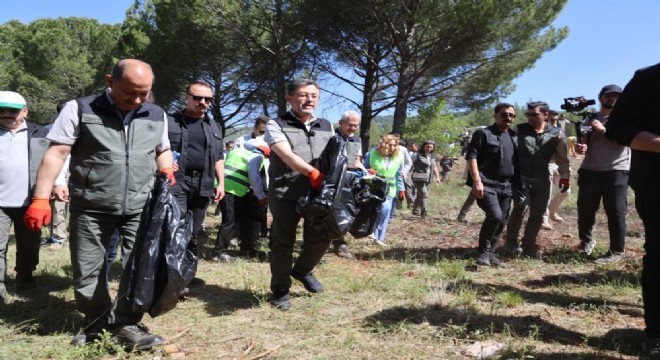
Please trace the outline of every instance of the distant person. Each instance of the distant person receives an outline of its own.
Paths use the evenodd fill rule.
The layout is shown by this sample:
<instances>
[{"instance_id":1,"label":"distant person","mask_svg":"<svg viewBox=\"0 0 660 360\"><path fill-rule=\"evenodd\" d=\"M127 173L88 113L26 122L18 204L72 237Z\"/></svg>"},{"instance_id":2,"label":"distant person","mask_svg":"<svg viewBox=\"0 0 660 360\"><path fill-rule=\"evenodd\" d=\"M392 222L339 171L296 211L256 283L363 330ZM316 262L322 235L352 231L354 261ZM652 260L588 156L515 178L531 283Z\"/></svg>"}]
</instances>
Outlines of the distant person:
<instances>
[{"instance_id":1,"label":"distant person","mask_svg":"<svg viewBox=\"0 0 660 360\"><path fill-rule=\"evenodd\" d=\"M407 206L408 209L412 209L415 199L415 187L412 180L410 171L407 176L404 177L405 195ZM419 147L417 143L411 142L408 146L408 152L411 157L411 161L414 155L419 151Z\"/></svg>"},{"instance_id":2,"label":"distant person","mask_svg":"<svg viewBox=\"0 0 660 360\"><path fill-rule=\"evenodd\" d=\"M402 171L402 175L404 178L410 175L410 171L412 166L412 160L403 140L400 133L396 132L390 132L389 134L395 137L399 144L399 149L398 153L402 155L403 159ZM393 207L389 217L393 218L397 209L402 209L403 201L398 199L397 197L393 197Z\"/></svg>"},{"instance_id":3,"label":"distant person","mask_svg":"<svg viewBox=\"0 0 660 360\"><path fill-rule=\"evenodd\" d=\"M246 143L250 145L248 150L256 149L260 145L266 145L264 140L264 136L267 124L270 119L266 116L263 115L256 118L253 127L252 132L248 134L238 137L233 143L233 148L246 147Z\"/></svg>"},{"instance_id":4,"label":"distant person","mask_svg":"<svg viewBox=\"0 0 660 360\"><path fill-rule=\"evenodd\" d=\"M440 173L441 181L446 182L449 173L452 169L456 159L448 155L445 155L441 158L440 163L441 170Z\"/></svg>"},{"instance_id":5,"label":"distant person","mask_svg":"<svg viewBox=\"0 0 660 360\"><path fill-rule=\"evenodd\" d=\"M52 201L53 211L51 229L52 229L50 237L45 242L51 244L51 248L61 248L68 237L67 225L68 203L69 193L68 189L69 169L70 156L68 156L64 164L63 169L54 182L54 187L53 192L55 197ZM58 104L56 108L58 115L62 110L66 102L64 101ZM52 125L45 126L50 129Z\"/></svg>"},{"instance_id":6,"label":"distant person","mask_svg":"<svg viewBox=\"0 0 660 360\"><path fill-rule=\"evenodd\" d=\"M549 220L559 223L563 222L565 220L557 213L561 205L570 194L571 192L570 188L565 191L561 191L559 187L559 181L562 180L558 170L558 166L552 158L548 164L550 176L550 186L549 190L551 197L545 213L543 217L542 229L548 230L552 230L553 227ZM553 110L549 110L549 115L547 122L551 125L564 131L564 123L560 122L558 112ZM567 149L568 147L568 139L567 141ZM553 189L555 190L553 195Z\"/></svg>"},{"instance_id":7,"label":"distant person","mask_svg":"<svg viewBox=\"0 0 660 360\"><path fill-rule=\"evenodd\" d=\"M411 175L416 195L412 212L413 215L418 215L422 218L426 218L428 209L428 200L429 194L428 185L433 182L440 185L440 177L434 156L435 144L434 140L428 140L422 144L420 150L412 156L412 166Z\"/></svg>"}]
</instances>

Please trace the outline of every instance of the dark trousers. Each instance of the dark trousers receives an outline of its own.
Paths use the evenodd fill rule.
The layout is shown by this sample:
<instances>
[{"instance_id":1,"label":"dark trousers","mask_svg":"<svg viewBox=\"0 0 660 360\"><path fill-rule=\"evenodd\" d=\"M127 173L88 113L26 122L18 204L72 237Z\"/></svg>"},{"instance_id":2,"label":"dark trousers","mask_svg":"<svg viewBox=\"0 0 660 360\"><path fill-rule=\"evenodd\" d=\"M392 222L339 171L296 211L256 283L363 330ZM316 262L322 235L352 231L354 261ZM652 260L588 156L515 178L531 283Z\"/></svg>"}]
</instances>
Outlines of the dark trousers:
<instances>
[{"instance_id":1,"label":"dark trousers","mask_svg":"<svg viewBox=\"0 0 660 360\"><path fill-rule=\"evenodd\" d=\"M525 190L521 193L522 197L514 196L514 205L507 224L506 241L507 246L512 247L518 247L518 237L523 221L525 214L529 211L529 216L525 228L523 237L521 241L523 249L529 251L533 251L537 250L536 240L543 221L543 217L549 201L550 189L548 182L545 182L539 182L532 185L528 185Z\"/></svg>"},{"instance_id":2,"label":"dark trousers","mask_svg":"<svg viewBox=\"0 0 660 360\"><path fill-rule=\"evenodd\" d=\"M219 205L221 210L222 220L217 236L215 247L215 252L224 252L228 250L231 241L236 235L236 225L235 208L234 204L236 196L230 193L225 193L225 197L221 201Z\"/></svg>"},{"instance_id":3,"label":"dark trousers","mask_svg":"<svg viewBox=\"0 0 660 360\"><path fill-rule=\"evenodd\" d=\"M242 255L250 255L256 253L256 246L260 235L262 215L265 211L265 206L261 207L258 204L258 200L251 192L242 197L234 196L234 213L239 235L240 251Z\"/></svg>"},{"instance_id":4,"label":"dark trousers","mask_svg":"<svg viewBox=\"0 0 660 360\"><path fill-rule=\"evenodd\" d=\"M463 219L467 217L467 215L470 210L476 199L470 189L470 191L466 199L459 212L458 217L459 219Z\"/></svg>"},{"instance_id":5,"label":"dark trousers","mask_svg":"<svg viewBox=\"0 0 660 360\"><path fill-rule=\"evenodd\" d=\"M645 231L645 242L644 247L646 253L643 258L642 281L642 291L644 306L644 314L646 326L645 332L648 338L660 338L660 288L657 284L658 279L660 279L660 192L657 191L657 178L652 180L647 181L647 184L635 189L635 205L638 213L644 225Z\"/></svg>"},{"instance_id":6,"label":"dark trousers","mask_svg":"<svg viewBox=\"0 0 660 360\"><path fill-rule=\"evenodd\" d=\"M185 175L182 181L177 183L174 190L172 192L181 211L182 218L186 217L186 212L191 211L193 224L192 231L192 236L188 248L197 256L197 238L200 231L206 215L206 211L211 198L207 196L199 196L201 177Z\"/></svg>"},{"instance_id":7,"label":"dark trousers","mask_svg":"<svg viewBox=\"0 0 660 360\"><path fill-rule=\"evenodd\" d=\"M595 222L596 213L599 208L602 197L603 206L608 219L608 227L610 238L610 252L624 252L625 246L626 221L627 205L628 171L593 171L580 168L578 182L579 189L577 202L578 210L578 231L580 239L584 244L593 240L593 226Z\"/></svg>"},{"instance_id":8,"label":"dark trousers","mask_svg":"<svg viewBox=\"0 0 660 360\"><path fill-rule=\"evenodd\" d=\"M271 281L271 290L275 292L288 290L292 284L290 276L292 269L303 275L310 273L319 262L327 250L330 244L327 234L319 233L305 223L303 227L303 242L301 251L294 265L293 262L293 251L296 238L296 230L301 217L296 210L297 201L277 199L270 197L269 202L273 219L271 226L271 242L270 267L272 276Z\"/></svg>"},{"instance_id":9,"label":"dark trousers","mask_svg":"<svg viewBox=\"0 0 660 360\"><path fill-rule=\"evenodd\" d=\"M482 225L479 235L479 253L492 252L496 249L497 242L501 234L508 219L512 195L511 184L503 184L496 186L488 186L484 187L484 198L476 200L478 205L485 213L485 219Z\"/></svg>"},{"instance_id":10,"label":"dark trousers","mask_svg":"<svg viewBox=\"0 0 660 360\"><path fill-rule=\"evenodd\" d=\"M16 241L16 262L15 271L19 274L31 274L36 268L39 262L39 256L41 232L32 231L27 228L24 222L24 217L27 207L20 207L16 208L2 207L0 210L0 291L4 288L7 267L6 260L6 256L9 240L9 230L13 222Z\"/></svg>"}]
</instances>

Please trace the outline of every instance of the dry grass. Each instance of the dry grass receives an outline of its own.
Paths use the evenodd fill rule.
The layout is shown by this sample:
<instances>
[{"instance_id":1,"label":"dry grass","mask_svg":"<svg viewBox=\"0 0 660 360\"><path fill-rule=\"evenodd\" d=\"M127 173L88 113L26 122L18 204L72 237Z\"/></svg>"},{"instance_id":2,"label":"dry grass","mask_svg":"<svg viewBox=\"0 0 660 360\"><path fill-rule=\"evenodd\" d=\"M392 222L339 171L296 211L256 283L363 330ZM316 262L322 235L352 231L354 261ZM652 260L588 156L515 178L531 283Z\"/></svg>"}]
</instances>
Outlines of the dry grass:
<instances>
[{"instance_id":1,"label":"dry grass","mask_svg":"<svg viewBox=\"0 0 660 360\"><path fill-rule=\"evenodd\" d=\"M475 205L469 225L453 221L468 190L456 176L445 185L433 186L430 217L424 220L412 216L408 210L400 211L389 228L390 247L381 249L363 240L348 239L357 260L345 260L328 253L316 273L326 287L326 293L311 296L298 283L293 286L293 309L288 312L275 311L267 302L269 283L269 264L245 261L233 264L217 264L210 260L211 240L204 248L198 274L207 284L192 289L192 296L167 315L144 321L153 331L173 341L189 358L257 359L462 359L462 349L475 341L493 340L506 344L506 350L498 357L504 359L636 359L644 325L639 282L643 230L634 209L630 210L626 261L610 266L596 266L591 260L606 251L607 231L604 214L598 215L595 235L600 240L594 256L587 258L577 252L575 192L559 212L566 220L551 231L543 231L538 239L548 255L542 260L512 260L506 269L476 267L471 252L475 248L482 214ZM118 349L111 344L74 350L67 344L80 319L74 305L68 251L43 248L37 276L41 291L30 297L14 297L11 304L0 307L0 359L121 358L149 359L162 355L160 350L148 353L113 353ZM15 250L13 244L8 251L12 269ZM208 217L209 225L217 224L218 218ZM460 176L460 167L452 175Z\"/></svg>"}]
</instances>

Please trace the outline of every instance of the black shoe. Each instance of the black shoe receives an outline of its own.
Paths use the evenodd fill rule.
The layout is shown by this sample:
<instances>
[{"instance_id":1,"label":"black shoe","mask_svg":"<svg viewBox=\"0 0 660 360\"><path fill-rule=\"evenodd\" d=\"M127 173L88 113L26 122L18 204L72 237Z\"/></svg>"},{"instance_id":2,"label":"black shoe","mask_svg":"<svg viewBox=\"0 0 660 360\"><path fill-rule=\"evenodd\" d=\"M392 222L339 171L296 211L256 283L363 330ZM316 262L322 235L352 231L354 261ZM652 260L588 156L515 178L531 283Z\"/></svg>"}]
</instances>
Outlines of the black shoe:
<instances>
[{"instance_id":1,"label":"black shoe","mask_svg":"<svg viewBox=\"0 0 660 360\"><path fill-rule=\"evenodd\" d=\"M491 266L490 253L486 252L482 252L484 253L480 253L476 260L476 263L479 265L487 266Z\"/></svg>"},{"instance_id":2,"label":"black shoe","mask_svg":"<svg viewBox=\"0 0 660 360\"><path fill-rule=\"evenodd\" d=\"M336 256L348 259L354 259L354 257L351 252L350 252L347 244L343 244L335 248L334 253L335 251Z\"/></svg>"},{"instance_id":3,"label":"black shoe","mask_svg":"<svg viewBox=\"0 0 660 360\"><path fill-rule=\"evenodd\" d=\"M290 298L288 290L278 290L273 293L270 300L270 304L276 308L280 310L286 311L291 309L291 305Z\"/></svg>"},{"instance_id":4,"label":"black shoe","mask_svg":"<svg viewBox=\"0 0 660 360\"><path fill-rule=\"evenodd\" d=\"M494 253L490 253L490 260L491 266L501 268L506 268L506 264Z\"/></svg>"},{"instance_id":5,"label":"black shoe","mask_svg":"<svg viewBox=\"0 0 660 360\"><path fill-rule=\"evenodd\" d=\"M161 345L164 343L164 339L160 336L151 334L146 326L140 323L136 324L128 325L121 325L112 330L112 333L114 337L119 343L141 350L149 349L155 346Z\"/></svg>"},{"instance_id":6,"label":"black shoe","mask_svg":"<svg viewBox=\"0 0 660 360\"><path fill-rule=\"evenodd\" d=\"M651 338L647 338L642 346L644 353L640 357L640 359L651 360L660 360L660 339Z\"/></svg>"},{"instance_id":7,"label":"black shoe","mask_svg":"<svg viewBox=\"0 0 660 360\"><path fill-rule=\"evenodd\" d=\"M523 248L522 255L523 256L532 259L541 259L541 254L538 249L534 248L530 249L527 249Z\"/></svg>"},{"instance_id":8,"label":"black shoe","mask_svg":"<svg viewBox=\"0 0 660 360\"><path fill-rule=\"evenodd\" d=\"M16 278L16 291L21 292L28 291L36 289L36 282L31 272L27 273L17 273Z\"/></svg>"},{"instance_id":9,"label":"black shoe","mask_svg":"<svg viewBox=\"0 0 660 360\"><path fill-rule=\"evenodd\" d=\"M232 263L237 261L237 258L231 256L225 252L220 252L212 259L215 261L221 263Z\"/></svg>"},{"instance_id":10,"label":"black shoe","mask_svg":"<svg viewBox=\"0 0 660 360\"><path fill-rule=\"evenodd\" d=\"M195 277L190 281L189 285L191 286L195 286L204 285L205 283L206 282L202 279L197 277Z\"/></svg>"},{"instance_id":11,"label":"black shoe","mask_svg":"<svg viewBox=\"0 0 660 360\"><path fill-rule=\"evenodd\" d=\"M311 273L306 274L308 275L303 275L298 272L294 269L291 273L291 276L295 279L301 282L307 291L314 293L321 293L324 291L324 287L316 277Z\"/></svg>"}]
</instances>

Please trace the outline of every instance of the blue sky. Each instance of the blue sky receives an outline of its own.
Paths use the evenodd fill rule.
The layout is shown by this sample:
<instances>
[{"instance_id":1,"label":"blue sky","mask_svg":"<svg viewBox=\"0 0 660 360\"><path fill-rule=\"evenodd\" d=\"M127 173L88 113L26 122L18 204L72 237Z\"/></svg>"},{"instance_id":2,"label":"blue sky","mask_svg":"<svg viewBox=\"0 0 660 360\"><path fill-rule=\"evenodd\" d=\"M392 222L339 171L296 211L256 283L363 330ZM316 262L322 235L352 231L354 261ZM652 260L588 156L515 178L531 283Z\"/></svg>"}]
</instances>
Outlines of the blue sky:
<instances>
[{"instance_id":1,"label":"blue sky","mask_svg":"<svg viewBox=\"0 0 660 360\"><path fill-rule=\"evenodd\" d=\"M660 12L660 0L570 0L552 26L558 27L569 26L569 36L555 49L545 54L532 69L519 76L514 82L517 88L515 92L503 100L522 105L531 99L547 101L553 108L559 108L564 97L581 96L594 99L602 85L613 83L624 87L636 69L660 62L660 27L657 19ZM122 21L128 8L133 4L133 0L109 0L103 1L81 0L25 0L3 2L0 24L14 18L26 23L44 17L80 16L94 18L106 23L118 23ZM351 107L326 98L320 105L319 114L335 121L344 109Z\"/></svg>"}]
</instances>

